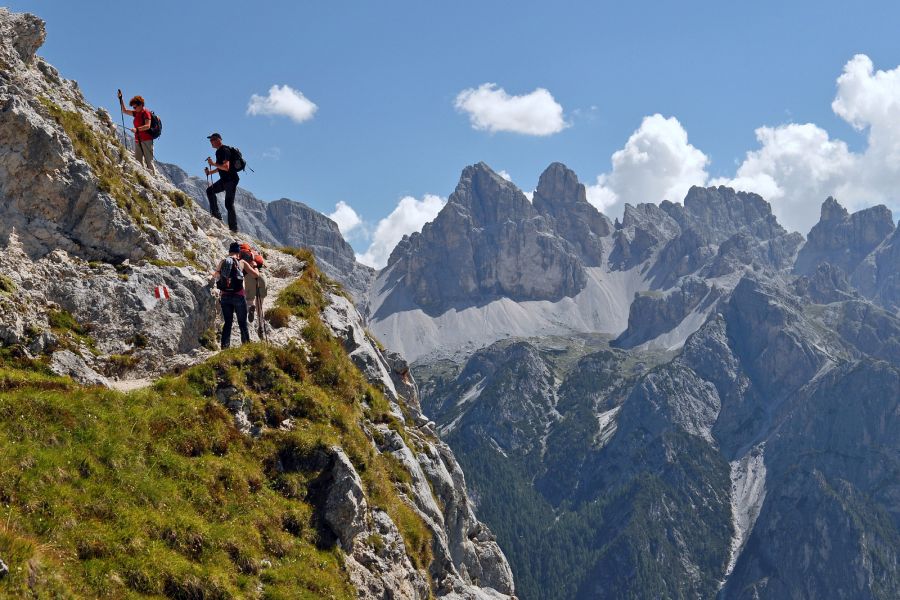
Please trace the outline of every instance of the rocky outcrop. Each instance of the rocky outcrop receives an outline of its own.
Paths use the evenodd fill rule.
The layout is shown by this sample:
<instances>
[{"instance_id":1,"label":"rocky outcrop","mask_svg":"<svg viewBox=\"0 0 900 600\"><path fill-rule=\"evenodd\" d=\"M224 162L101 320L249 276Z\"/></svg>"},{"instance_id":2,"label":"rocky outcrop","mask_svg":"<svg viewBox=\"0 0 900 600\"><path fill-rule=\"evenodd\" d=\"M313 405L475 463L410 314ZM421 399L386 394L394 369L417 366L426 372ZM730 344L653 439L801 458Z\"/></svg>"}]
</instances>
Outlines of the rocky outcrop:
<instances>
[{"instance_id":1,"label":"rocky outcrop","mask_svg":"<svg viewBox=\"0 0 900 600\"><path fill-rule=\"evenodd\" d=\"M52 356L51 367L89 383L104 383L123 371L161 372L173 357L197 352L216 315L207 274L230 242L230 234L168 182L143 170L123 147L108 113L89 107L74 81L63 79L55 69L34 53L44 38L43 23L37 18L0 9L0 27L5 32L0 45L0 60L5 66L0 75L0 248L15 268L6 271L4 293L0 293L1 337L8 343L22 345L31 356ZM156 289L166 290L157 298Z\"/></svg>"},{"instance_id":2,"label":"rocky outcrop","mask_svg":"<svg viewBox=\"0 0 900 600\"><path fill-rule=\"evenodd\" d=\"M666 294L655 292L647 292L636 295L630 309L628 329L613 342L616 347L631 348L655 338L674 329L693 311L702 312L713 304L721 294L720 290L710 287L704 280L696 278L686 278L679 287Z\"/></svg>"},{"instance_id":3,"label":"rocky outcrop","mask_svg":"<svg viewBox=\"0 0 900 600\"><path fill-rule=\"evenodd\" d=\"M432 549L435 557L429 574L436 583L439 597L481 600L506 598L514 592L512 572L491 531L476 518L462 471L449 447L437 438L432 424L419 409L418 390L406 364L398 357L385 356L364 329L361 315L343 296L332 295L323 315L326 324L341 340L353 361L371 382L379 387L390 400L392 411L399 420L408 420L419 427L406 431L413 444L385 425L373 425L374 439L380 452L391 454L412 476L410 500L433 534ZM338 520L348 528L342 538L365 538L373 532L368 529L362 533L352 524L362 520L345 515ZM354 495L353 477L348 475L341 479L347 483L337 491L339 496ZM399 597L410 597L401 588L385 586ZM361 503L355 500L339 504L359 507ZM356 559L365 566L365 556ZM370 582L364 586L369 590L374 585ZM372 553L371 547L360 552ZM384 576L377 579L384 583Z\"/></svg>"},{"instance_id":4,"label":"rocky outcrop","mask_svg":"<svg viewBox=\"0 0 900 600\"><path fill-rule=\"evenodd\" d=\"M656 204L641 204L634 206L626 203L622 223L617 222L614 238L614 248L609 258L610 264L619 269L626 269L636 266L650 258L660 245L676 237L681 231L681 226Z\"/></svg>"},{"instance_id":5,"label":"rocky outcrop","mask_svg":"<svg viewBox=\"0 0 900 600\"><path fill-rule=\"evenodd\" d=\"M857 294L852 288L844 271L840 268L825 262L818 264L814 273L797 278L793 284L795 293L800 296L806 296L813 302L821 304L828 304L853 299Z\"/></svg>"},{"instance_id":6,"label":"rocky outcrop","mask_svg":"<svg viewBox=\"0 0 900 600\"><path fill-rule=\"evenodd\" d=\"M820 220L810 231L806 242L797 258L794 269L796 273L804 275L814 272L818 265L825 262L840 268L847 273L853 273L862 260L894 232L895 228L890 209L882 205L861 210L851 215L834 198L830 197L822 204Z\"/></svg>"},{"instance_id":7,"label":"rocky outcrop","mask_svg":"<svg viewBox=\"0 0 900 600\"><path fill-rule=\"evenodd\" d=\"M759 195L746 192L742 192L723 186L703 188L693 185L688 192L684 200L683 206L667 201L661 203L660 208L675 220L683 229L693 228L702 234L713 243L721 243L738 232L745 231L760 239L770 239L786 232L778 223L771 211L771 206Z\"/></svg>"}]
</instances>

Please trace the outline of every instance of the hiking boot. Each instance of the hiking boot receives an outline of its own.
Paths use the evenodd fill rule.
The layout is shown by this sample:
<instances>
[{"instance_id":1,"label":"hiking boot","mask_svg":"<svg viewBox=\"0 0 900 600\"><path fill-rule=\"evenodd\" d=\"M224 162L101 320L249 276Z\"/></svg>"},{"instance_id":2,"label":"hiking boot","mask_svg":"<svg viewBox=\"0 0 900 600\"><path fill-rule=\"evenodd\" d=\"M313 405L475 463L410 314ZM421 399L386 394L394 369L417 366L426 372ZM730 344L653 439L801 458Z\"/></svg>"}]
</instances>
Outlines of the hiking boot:
<instances>
[{"instance_id":1,"label":"hiking boot","mask_svg":"<svg viewBox=\"0 0 900 600\"><path fill-rule=\"evenodd\" d=\"M212 217L213 217L221 221L223 220L222 217L222 215L218 212L211 212Z\"/></svg>"}]
</instances>

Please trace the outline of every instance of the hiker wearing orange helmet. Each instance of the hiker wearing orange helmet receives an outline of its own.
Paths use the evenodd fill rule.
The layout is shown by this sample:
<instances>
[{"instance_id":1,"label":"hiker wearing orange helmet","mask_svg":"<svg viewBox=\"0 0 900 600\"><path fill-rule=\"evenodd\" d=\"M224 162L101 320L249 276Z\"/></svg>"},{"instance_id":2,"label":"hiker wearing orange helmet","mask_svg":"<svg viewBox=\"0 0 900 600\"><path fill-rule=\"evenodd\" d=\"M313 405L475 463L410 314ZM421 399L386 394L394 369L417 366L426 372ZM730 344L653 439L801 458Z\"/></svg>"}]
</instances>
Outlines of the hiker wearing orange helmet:
<instances>
[{"instance_id":1,"label":"hiker wearing orange helmet","mask_svg":"<svg viewBox=\"0 0 900 600\"><path fill-rule=\"evenodd\" d=\"M263 306L264 300L267 294L267 284L263 269L265 262L263 256L258 253L252 253L252 262L257 270L257 274L246 274L245 281L246 298L248 305L248 317L250 322L253 322L255 312L260 318L257 326L260 331L264 327L263 318Z\"/></svg>"}]
</instances>

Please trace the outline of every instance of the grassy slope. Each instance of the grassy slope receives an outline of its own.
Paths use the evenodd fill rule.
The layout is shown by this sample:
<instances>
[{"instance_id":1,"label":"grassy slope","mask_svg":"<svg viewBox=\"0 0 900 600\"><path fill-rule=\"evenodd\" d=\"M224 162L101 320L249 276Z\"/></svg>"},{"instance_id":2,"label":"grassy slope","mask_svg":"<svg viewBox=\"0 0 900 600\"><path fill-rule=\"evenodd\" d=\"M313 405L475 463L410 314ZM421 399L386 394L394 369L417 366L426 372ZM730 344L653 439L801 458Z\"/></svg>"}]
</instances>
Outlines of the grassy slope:
<instances>
[{"instance_id":1,"label":"grassy slope","mask_svg":"<svg viewBox=\"0 0 900 600\"><path fill-rule=\"evenodd\" d=\"M254 597L261 585L265 598L354 598L339 552L321 529L312 489L319 474L312 458L327 446L338 445L349 455L364 481L369 502L386 510L399 526L414 564L423 570L431 561L431 537L420 518L398 496L409 475L390 457L376 453L365 432L364 421L381 422L402 430L380 392L368 384L318 318L324 280L311 262L302 278L284 292L280 304L307 319L305 337L309 348L276 349L254 344L230 350L182 374L160 380L151 388L128 394L97 388L86 388L47 373L41 364L14 358L8 350L0 365L0 554L12 571L0 583L0 596L128 598L143 595L180 598ZM215 389L230 385L238 389L254 424L269 426L260 438L250 439L236 431L231 414L216 400ZM297 424L291 432L276 429L288 417Z\"/></svg>"}]
</instances>

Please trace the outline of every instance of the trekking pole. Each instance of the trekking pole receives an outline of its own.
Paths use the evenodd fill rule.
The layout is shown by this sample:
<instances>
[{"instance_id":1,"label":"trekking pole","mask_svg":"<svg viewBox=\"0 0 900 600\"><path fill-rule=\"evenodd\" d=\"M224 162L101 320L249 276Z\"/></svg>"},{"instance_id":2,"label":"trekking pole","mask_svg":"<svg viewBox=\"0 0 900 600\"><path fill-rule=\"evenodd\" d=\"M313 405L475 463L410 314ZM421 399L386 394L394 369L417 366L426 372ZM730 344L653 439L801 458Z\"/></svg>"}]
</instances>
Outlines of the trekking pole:
<instances>
[{"instance_id":1,"label":"trekking pole","mask_svg":"<svg viewBox=\"0 0 900 600\"><path fill-rule=\"evenodd\" d=\"M258 319L258 323L260 331L262 335L262 340L264 343L268 343L266 325L264 318L263 303L263 299L259 296L256 308L257 308Z\"/></svg>"},{"instance_id":2,"label":"trekking pole","mask_svg":"<svg viewBox=\"0 0 900 600\"><path fill-rule=\"evenodd\" d=\"M121 108L122 102L121 90L118 90L118 98L120 101L120 115L122 120L123 130L122 129L123 137L123 144L127 152L127 143L125 130L124 112Z\"/></svg>"}]
</instances>

